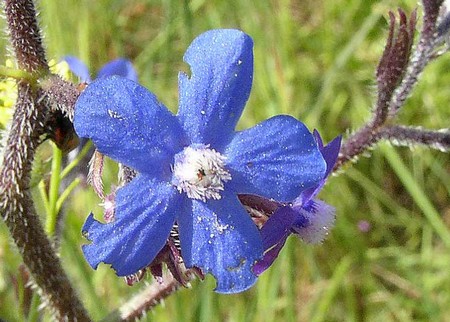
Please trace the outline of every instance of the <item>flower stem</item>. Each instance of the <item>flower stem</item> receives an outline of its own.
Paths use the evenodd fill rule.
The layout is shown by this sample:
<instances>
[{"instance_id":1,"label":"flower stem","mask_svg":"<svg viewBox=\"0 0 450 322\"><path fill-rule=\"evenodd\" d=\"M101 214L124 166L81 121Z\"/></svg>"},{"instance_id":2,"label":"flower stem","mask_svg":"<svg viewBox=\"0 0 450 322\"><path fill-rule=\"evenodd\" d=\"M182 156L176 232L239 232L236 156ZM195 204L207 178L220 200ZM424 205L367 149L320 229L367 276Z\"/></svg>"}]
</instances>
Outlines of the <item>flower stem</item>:
<instances>
[{"instance_id":1,"label":"flower stem","mask_svg":"<svg viewBox=\"0 0 450 322\"><path fill-rule=\"evenodd\" d=\"M148 311L157 305L167 297L179 289L181 285L171 274L168 274L163 277L162 283L155 282L133 297L118 310L114 311L101 321L103 322L134 321L143 316ZM192 279L195 274L192 274Z\"/></svg>"},{"instance_id":2,"label":"flower stem","mask_svg":"<svg viewBox=\"0 0 450 322\"><path fill-rule=\"evenodd\" d=\"M445 152L450 152L450 129L428 130L416 127L398 126L386 126L378 134L379 138L388 140L395 145L402 146L407 146L420 145L436 149Z\"/></svg>"},{"instance_id":3,"label":"flower stem","mask_svg":"<svg viewBox=\"0 0 450 322\"><path fill-rule=\"evenodd\" d=\"M56 205L56 213L59 213L65 200L66 200L72 191L81 183L81 179L79 178L75 178L67 187L61 194L58 199Z\"/></svg>"},{"instance_id":4,"label":"flower stem","mask_svg":"<svg viewBox=\"0 0 450 322\"><path fill-rule=\"evenodd\" d=\"M59 191L61 179L60 177L62 160L62 152L57 146L53 144L53 156L51 169L51 173L49 193L49 198L48 196L49 204L49 211L47 214L46 231L49 236L53 236L55 232L56 228L57 218L58 214L57 203L59 195Z\"/></svg>"},{"instance_id":5,"label":"flower stem","mask_svg":"<svg viewBox=\"0 0 450 322\"><path fill-rule=\"evenodd\" d=\"M61 179L65 178L79 163L82 159L86 156L93 145L91 141L89 141L84 145L82 149L72 161L69 165L68 165L62 170L60 175Z\"/></svg>"},{"instance_id":6,"label":"flower stem","mask_svg":"<svg viewBox=\"0 0 450 322\"><path fill-rule=\"evenodd\" d=\"M55 314L56 319L71 321L91 321L64 271L58 257L53 249L52 244L46 235L41 222L35 211L30 189L30 174L36 149L41 141L40 137L44 132L44 125L49 107L42 98L42 91L33 87L25 80L21 80L18 84L18 96L15 106L15 110L4 150L2 162L0 166L0 212L21 255L35 282L42 292L43 302L50 306L51 312ZM32 0L5 0L4 8L11 44L20 69L38 76L49 73L49 69L42 44L42 40L36 18L37 14Z\"/></svg>"},{"instance_id":7,"label":"flower stem","mask_svg":"<svg viewBox=\"0 0 450 322\"><path fill-rule=\"evenodd\" d=\"M37 81L37 77L32 73L27 72L23 70L10 68L2 65L0 65L0 76L4 77L13 78L17 80L26 80L30 83L33 83Z\"/></svg>"},{"instance_id":8,"label":"flower stem","mask_svg":"<svg viewBox=\"0 0 450 322\"><path fill-rule=\"evenodd\" d=\"M35 322L39 321L39 295L36 293L34 293L31 300L30 309L28 315L27 322Z\"/></svg>"}]
</instances>

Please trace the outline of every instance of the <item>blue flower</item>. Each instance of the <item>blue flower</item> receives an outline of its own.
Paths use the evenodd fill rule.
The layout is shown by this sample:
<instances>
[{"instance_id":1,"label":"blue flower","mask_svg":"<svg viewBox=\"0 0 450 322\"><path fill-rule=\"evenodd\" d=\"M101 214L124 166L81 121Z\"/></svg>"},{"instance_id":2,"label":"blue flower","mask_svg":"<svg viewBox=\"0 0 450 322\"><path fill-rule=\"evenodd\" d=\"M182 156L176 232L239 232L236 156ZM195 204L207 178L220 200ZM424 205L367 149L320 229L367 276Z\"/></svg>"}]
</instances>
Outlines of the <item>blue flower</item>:
<instances>
[{"instance_id":1,"label":"blue flower","mask_svg":"<svg viewBox=\"0 0 450 322\"><path fill-rule=\"evenodd\" d=\"M255 274L259 275L269 267L274 262L290 234L295 234L308 243L318 243L322 241L334 223L334 217L335 209L322 201L315 198L323 187L336 162L339 153L341 142L341 136L337 137L326 146L323 145L323 142L318 132L314 130L314 135L321 153L327 165L327 168L322 179L318 183L303 191L292 203L286 204L279 203L277 208L264 225L261 230L261 234L263 242L264 254L263 258L254 265L253 270Z\"/></svg>"},{"instance_id":2,"label":"blue flower","mask_svg":"<svg viewBox=\"0 0 450 322\"><path fill-rule=\"evenodd\" d=\"M105 77L115 75L121 76L135 81L138 79L137 74L132 64L129 60L122 58L118 58L107 63L101 68L97 74L97 78ZM80 60L76 57L72 56L65 56L63 60L66 61L69 66L69 68L75 75L79 77L81 82L91 83L92 81L90 75L89 70L85 64Z\"/></svg>"},{"instance_id":3,"label":"blue flower","mask_svg":"<svg viewBox=\"0 0 450 322\"><path fill-rule=\"evenodd\" d=\"M91 138L100 152L136 170L139 174L128 184L118 189L115 200L115 221L104 224L89 216L83 228L84 235L92 242L82 247L89 264L95 268L102 262L110 264L119 276L130 275L149 265L164 245L174 224L178 225L182 257L187 267L198 267L205 273L212 273L217 281L216 292L233 293L248 289L257 279L250 268L263 254L261 237L257 228L239 201L237 193L250 193L285 201L292 199L308 188L319 184L326 170L326 164L312 135L302 123L289 116L276 116L244 131L234 131L251 90L253 73L253 44L250 37L238 30L211 30L196 38L185 53L184 60L191 66L191 76L179 73L179 108L176 116L160 103L153 94L135 82L119 77L101 78L91 83L81 95L75 106L75 129L81 137Z\"/></svg>"}]
</instances>

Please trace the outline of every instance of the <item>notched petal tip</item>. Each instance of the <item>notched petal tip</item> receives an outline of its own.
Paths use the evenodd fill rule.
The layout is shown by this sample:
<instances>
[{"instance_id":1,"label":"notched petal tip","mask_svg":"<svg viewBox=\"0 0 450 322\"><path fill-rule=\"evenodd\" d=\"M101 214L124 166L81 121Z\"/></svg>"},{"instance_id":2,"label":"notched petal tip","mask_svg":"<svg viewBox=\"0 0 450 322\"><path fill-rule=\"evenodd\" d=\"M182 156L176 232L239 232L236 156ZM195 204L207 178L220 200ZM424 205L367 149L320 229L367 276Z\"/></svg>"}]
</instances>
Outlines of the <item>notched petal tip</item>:
<instances>
[{"instance_id":1,"label":"notched petal tip","mask_svg":"<svg viewBox=\"0 0 450 322\"><path fill-rule=\"evenodd\" d=\"M190 78L184 73L179 73L180 102L178 115L186 131L191 136L192 143L203 143L207 141L213 148L219 148L229 140L241 115L251 90L253 75L253 43L251 38L241 31L230 29L209 30L197 37L188 48L184 56L184 61L190 65Z\"/></svg>"},{"instance_id":2,"label":"notched petal tip","mask_svg":"<svg viewBox=\"0 0 450 322\"><path fill-rule=\"evenodd\" d=\"M87 261L93 269L97 269L98 266L102 261L96 254L90 255L95 248L94 244L96 239L96 233L104 224L95 219L92 211L87 218L82 228L82 234L84 238L89 242L81 247ZM94 248L91 247L94 246Z\"/></svg>"},{"instance_id":3,"label":"notched petal tip","mask_svg":"<svg viewBox=\"0 0 450 322\"><path fill-rule=\"evenodd\" d=\"M225 257L228 262L228 266L222 267L223 263L219 262L215 263L213 266L207 267L201 267L202 271L210 274L215 278L216 282L215 292L223 294L233 294L245 291L251 288L257 282L257 275L253 272L252 267L261 256L256 257L245 254L238 258L235 257L236 250L233 250L233 247L227 247L227 250L222 251L223 255L217 254L212 255L220 258ZM231 257L233 257L233 261L229 261ZM226 254L226 252L230 252L232 254Z\"/></svg>"},{"instance_id":4,"label":"notched petal tip","mask_svg":"<svg viewBox=\"0 0 450 322\"><path fill-rule=\"evenodd\" d=\"M89 232L94 224L99 222L94 218L94 214L91 212L86 219L86 220L82 228L82 233L83 237L90 241L92 241L92 240L89 236Z\"/></svg>"}]
</instances>

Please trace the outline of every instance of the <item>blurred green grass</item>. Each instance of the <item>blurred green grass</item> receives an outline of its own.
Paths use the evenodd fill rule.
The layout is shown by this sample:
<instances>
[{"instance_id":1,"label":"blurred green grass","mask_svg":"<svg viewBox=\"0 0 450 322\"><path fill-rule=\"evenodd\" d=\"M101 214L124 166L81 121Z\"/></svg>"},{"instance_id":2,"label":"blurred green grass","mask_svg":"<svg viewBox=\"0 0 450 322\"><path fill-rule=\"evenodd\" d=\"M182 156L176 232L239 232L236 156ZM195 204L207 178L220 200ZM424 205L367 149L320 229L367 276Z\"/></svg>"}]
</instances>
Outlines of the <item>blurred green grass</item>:
<instances>
[{"instance_id":1,"label":"blurred green grass","mask_svg":"<svg viewBox=\"0 0 450 322\"><path fill-rule=\"evenodd\" d=\"M219 1L131 0L67 1L41 0L39 4L48 57L57 60L68 53L81 57L94 71L109 60L121 56L130 58L138 71L141 83L153 91L166 106L175 111L177 104L177 72L188 68L181 59L184 51L195 36L210 28L240 28L254 38L255 68L253 91L238 127L246 128L275 114L288 113L304 121L311 130L317 128L326 140L355 129L368 119L375 94L374 71L383 48L387 30L387 12L401 7L410 12L417 6L416 1L360 1L356 0L294 1ZM277 261L249 292L235 295L213 294L214 282L209 276L204 283L195 281L190 289L183 289L169 298L142 321L413 321L445 321L450 315L450 203L450 155L422 148L408 149L383 144L372 152L370 158L362 157L357 164L346 166L344 172L330 180L319 197L337 208L336 226L322 245L311 246L291 237ZM94 272L84 260L79 246L83 243L81 226L90 210L100 215L99 201L90 189L78 189L68 204L61 241L61 259L93 318L97 321L138 291L144 284L129 287L105 265ZM399 115L399 122L433 128L449 127L450 57L445 55L427 68L416 89ZM8 321L26 320L20 313L24 294L15 295L20 258L9 237L5 225L0 223L0 317ZM357 226L362 220L371 224L368 232L362 232ZM115 174L113 169L105 174L107 182L114 181ZM7 57L6 42L3 38L1 49L3 60Z\"/></svg>"}]
</instances>

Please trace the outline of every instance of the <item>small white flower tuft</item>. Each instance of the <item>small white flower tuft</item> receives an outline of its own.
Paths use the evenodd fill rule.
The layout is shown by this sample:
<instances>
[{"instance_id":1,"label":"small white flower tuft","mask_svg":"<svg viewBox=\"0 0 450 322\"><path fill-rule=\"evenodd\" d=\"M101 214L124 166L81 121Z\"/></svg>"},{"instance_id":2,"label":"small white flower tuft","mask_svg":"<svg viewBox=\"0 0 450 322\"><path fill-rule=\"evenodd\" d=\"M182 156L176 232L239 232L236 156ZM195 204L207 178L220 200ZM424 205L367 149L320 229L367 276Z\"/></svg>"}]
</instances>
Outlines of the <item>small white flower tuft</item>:
<instances>
[{"instance_id":1,"label":"small white flower tuft","mask_svg":"<svg viewBox=\"0 0 450 322\"><path fill-rule=\"evenodd\" d=\"M303 241L310 244L317 244L322 242L328 234L331 229L334 225L335 219L335 208L318 199L314 199L312 209L308 211L302 208L300 211L302 215L306 217L309 221L309 225L301 228L293 227L294 230Z\"/></svg>"},{"instance_id":2,"label":"small white flower tuft","mask_svg":"<svg viewBox=\"0 0 450 322\"><path fill-rule=\"evenodd\" d=\"M217 200L222 198L220 192L224 190L224 182L231 180L231 176L225 166L225 162L226 158L221 154L208 146L199 146L197 149L190 146L175 156L175 163L173 167L173 179L172 181L180 192L185 192L189 198L201 200L205 202L208 198Z\"/></svg>"}]
</instances>

